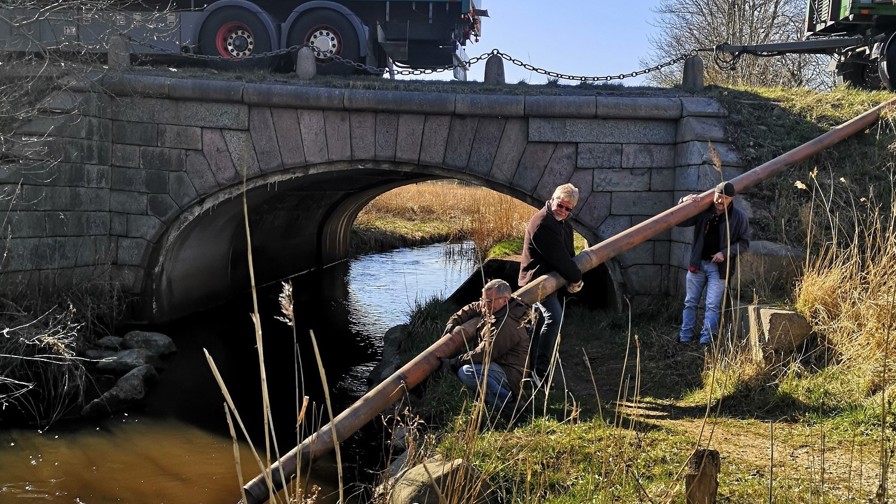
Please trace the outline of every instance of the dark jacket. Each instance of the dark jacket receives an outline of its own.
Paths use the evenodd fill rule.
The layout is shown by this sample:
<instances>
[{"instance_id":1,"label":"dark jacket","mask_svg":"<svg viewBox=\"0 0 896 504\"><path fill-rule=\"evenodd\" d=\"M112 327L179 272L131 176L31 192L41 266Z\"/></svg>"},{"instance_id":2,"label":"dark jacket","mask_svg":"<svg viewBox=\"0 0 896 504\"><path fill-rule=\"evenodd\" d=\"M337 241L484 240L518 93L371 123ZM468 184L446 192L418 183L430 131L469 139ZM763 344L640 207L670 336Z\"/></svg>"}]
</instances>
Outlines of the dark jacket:
<instances>
[{"instance_id":1,"label":"dark jacket","mask_svg":"<svg viewBox=\"0 0 896 504\"><path fill-rule=\"evenodd\" d=\"M509 387L513 393L518 396L520 392L520 383L524 377L530 340L525 324L528 319L530 305L512 296L507 305L494 313L494 319L491 325L491 338L482 337L488 323L483 315L481 302L470 303L450 317L445 332L449 332L455 327L476 317L481 318L476 330L477 337L477 346L457 357L458 364L471 363L482 364L487 354L487 347L491 343L491 360L501 366L506 375Z\"/></svg>"},{"instance_id":2,"label":"dark jacket","mask_svg":"<svg viewBox=\"0 0 896 504\"><path fill-rule=\"evenodd\" d=\"M720 278L725 279L728 273L734 266L738 254L747 250L750 244L751 232L748 220L745 214L732 203L726 210L727 218L723 215L719 220L719 249L726 257L732 259L720 264L719 271ZM701 264L706 222L714 216L714 207L710 206L707 210L679 224L679 227L694 226L694 235L689 260L689 268L699 268Z\"/></svg>"},{"instance_id":3,"label":"dark jacket","mask_svg":"<svg viewBox=\"0 0 896 504\"><path fill-rule=\"evenodd\" d=\"M518 281L519 286L524 286L533 280L543 275L556 271L569 283L576 283L582 280L582 274L572 258L575 254L573 243L573 230L568 220L558 221L550 210L550 201L529 220L524 237L523 250Z\"/></svg>"}]
</instances>

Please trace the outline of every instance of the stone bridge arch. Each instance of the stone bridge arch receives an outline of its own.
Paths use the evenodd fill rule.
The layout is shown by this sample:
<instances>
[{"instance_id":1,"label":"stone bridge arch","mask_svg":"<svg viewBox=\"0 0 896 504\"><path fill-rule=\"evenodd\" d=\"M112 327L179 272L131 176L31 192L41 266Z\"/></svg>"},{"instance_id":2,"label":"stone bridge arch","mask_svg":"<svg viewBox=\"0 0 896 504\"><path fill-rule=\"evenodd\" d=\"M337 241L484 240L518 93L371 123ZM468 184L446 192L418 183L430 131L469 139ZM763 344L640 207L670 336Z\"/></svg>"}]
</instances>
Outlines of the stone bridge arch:
<instances>
[{"instance_id":1,"label":"stone bridge arch","mask_svg":"<svg viewBox=\"0 0 896 504\"><path fill-rule=\"evenodd\" d=\"M739 160L725 142L724 110L713 100L685 96L515 96L341 89L125 75L54 96L47 108L57 116L23 125L19 133L53 135L47 156L62 161L46 168L54 174L52 181L8 169L0 182L21 185L27 197L12 205L11 245L25 247L2 270L3 287L55 288L94 277L100 269L126 293L137 296L135 319L163 320L182 315L249 285L237 264L246 262L241 182L245 173L257 281L264 282L343 259L347 255L350 226L360 209L375 196L400 185L437 178L455 178L486 186L539 208L557 185L572 181L583 193L573 217L574 227L593 244L670 207L679 193L702 190L719 180L708 153L712 141L728 178L742 171ZM688 237L668 233L616 258L608 265L615 292L636 298L674 290ZM48 246L52 253L27 259L27 250Z\"/></svg>"}]
</instances>

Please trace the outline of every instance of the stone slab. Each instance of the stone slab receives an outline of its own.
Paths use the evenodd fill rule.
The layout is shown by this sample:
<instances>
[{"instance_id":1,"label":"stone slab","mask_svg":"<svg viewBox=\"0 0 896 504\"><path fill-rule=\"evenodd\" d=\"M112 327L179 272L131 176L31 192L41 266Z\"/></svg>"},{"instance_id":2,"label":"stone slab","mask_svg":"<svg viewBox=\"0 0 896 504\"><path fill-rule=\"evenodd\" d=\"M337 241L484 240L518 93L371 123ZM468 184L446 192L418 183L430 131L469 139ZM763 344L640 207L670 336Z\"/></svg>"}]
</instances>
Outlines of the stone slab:
<instances>
[{"instance_id":1,"label":"stone slab","mask_svg":"<svg viewBox=\"0 0 896 504\"><path fill-rule=\"evenodd\" d=\"M192 150L202 150L202 129L198 127L161 124L158 127L158 147L165 147Z\"/></svg>"},{"instance_id":2,"label":"stone slab","mask_svg":"<svg viewBox=\"0 0 896 504\"><path fill-rule=\"evenodd\" d=\"M572 119L550 118L530 118L529 141L534 142L562 142L621 143L670 144L675 143L676 125L674 121L655 121L639 119L635 120L613 119Z\"/></svg>"},{"instance_id":3,"label":"stone slab","mask_svg":"<svg viewBox=\"0 0 896 504\"><path fill-rule=\"evenodd\" d=\"M326 129L323 112L319 110L298 110L298 116L305 157L307 163L322 163L328 161L328 153L326 141Z\"/></svg>"},{"instance_id":4,"label":"stone slab","mask_svg":"<svg viewBox=\"0 0 896 504\"><path fill-rule=\"evenodd\" d=\"M622 167L622 144L594 143L582 143L578 145L577 164L578 168L618 168Z\"/></svg>"},{"instance_id":5,"label":"stone slab","mask_svg":"<svg viewBox=\"0 0 896 504\"><path fill-rule=\"evenodd\" d=\"M528 141L528 122L523 119L507 119L498 146L490 175L490 179L497 182L508 184L512 181Z\"/></svg>"},{"instance_id":6,"label":"stone slab","mask_svg":"<svg viewBox=\"0 0 896 504\"><path fill-rule=\"evenodd\" d=\"M376 151L376 115L374 112L352 111L350 115L351 143L352 159L359 160L371 160L375 159Z\"/></svg>"},{"instance_id":7,"label":"stone slab","mask_svg":"<svg viewBox=\"0 0 896 504\"><path fill-rule=\"evenodd\" d=\"M417 114L399 114L396 148L396 161L408 162L416 164L419 160L425 121L425 116Z\"/></svg>"},{"instance_id":8,"label":"stone slab","mask_svg":"<svg viewBox=\"0 0 896 504\"><path fill-rule=\"evenodd\" d=\"M576 146L572 144L560 144L555 147L550 160L540 180L533 196L539 200L546 200L551 198L556 187L569 182L575 170Z\"/></svg>"},{"instance_id":9,"label":"stone slab","mask_svg":"<svg viewBox=\"0 0 896 504\"><path fill-rule=\"evenodd\" d=\"M676 142L702 141L723 142L727 142L728 136L724 120L720 118L692 117L685 117L679 121Z\"/></svg>"},{"instance_id":10,"label":"stone slab","mask_svg":"<svg viewBox=\"0 0 896 504\"><path fill-rule=\"evenodd\" d=\"M464 117L456 116L452 118L448 136L448 142L446 148L444 166L450 168L461 170L465 170L469 160L471 149L480 117Z\"/></svg>"},{"instance_id":11,"label":"stone slab","mask_svg":"<svg viewBox=\"0 0 896 504\"><path fill-rule=\"evenodd\" d=\"M291 167L304 165L306 161L304 150L304 145L298 118L296 111L292 109L280 108L271 108L271 114L279 150L282 162L285 167Z\"/></svg>"},{"instance_id":12,"label":"stone slab","mask_svg":"<svg viewBox=\"0 0 896 504\"><path fill-rule=\"evenodd\" d=\"M390 113L376 113L376 133L375 158L378 160L394 160L396 152L398 124L398 115Z\"/></svg>"},{"instance_id":13,"label":"stone slab","mask_svg":"<svg viewBox=\"0 0 896 504\"><path fill-rule=\"evenodd\" d=\"M481 95L475 94L462 94L455 97L455 114L462 116L513 117L523 117L525 109L525 97L519 96Z\"/></svg>"},{"instance_id":14,"label":"stone slab","mask_svg":"<svg viewBox=\"0 0 896 504\"><path fill-rule=\"evenodd\" d=\"M350 116L349 112L343 111L324 111L324 117L327 140L328 157L330 161L347 160L352 159Z\"/></svg>"},{"instance_id":15,"label":"stone slab","mask_svg":"<svg viewBox=\"0 0 896 504\"><path fill-rule=\"evenodd\" d=\"M233 161L233 164L242 179L244 172L249 179L260 174L260 169L251 136L248 131L234 130L221 130Z\"/></svg>"},{"instance_id":16,"label":"stone slab","mask_svg":"<svg viewBox=\"0 0 896 504\"><path fill-rule=\"evenodd\" d=\"M344 110L345 90L336 88L314 87L274 84L249 84L244 88L244 102L250 105L302 109L333 110Z\"/></svg>"},{"instance_id":17,"label":"stone slab","mask_svg":"<svg viewBox=\"0 0 896 504\"><path fill-rule=\"evenodd\" d=\"M621 168L670 168L674 166L675 158L675 147L671 145L622 144L621 157Z\"/></svg>"},{"instance_id":18,"label":"stone slab","mask_svg":"<svg viewBox=\"0 0 896 504\"><path fill-rule=\"evenodd\" d=\"M435 166L441 166L445 157L445 153L451 121L450 116L427 116L424 123L424 131L421 146L420 163Z\"/></svg>"},{"instance_id":19,"label":"stone slab","mask_svg":"<svg viewBox=\"0 0 896 504\"><path fill-rule=\"evenodd\" d=\"M597 169L593 171L593 190L606 192L617 191L645 191L649 190L650 182L650 170L644 169Z\"/></svg>"},{"instance_id":20,"label":"stone slab","mask_svg":"<svg viewBox=\"0 0 896 504\"><path fill-rule=\"evenodd\" d=\"M682 116L682 106L680 100L676 98L646 97L620 97L599 96L595 98L595 116L599 118L650 119L677 120Z\"/></svg>"},{"instance_id":21,"label":"stone slab","mask_svg":"<svg viewBox=\"0 0 896 504\"><path fill-rule=\"evenodd\" d=\"M380 112L403 113L443 114L451 114L455 112L455 95L446 93L365 90L350 89L345 91L344 105L347 110L364 110Z\"/></svg>"},{"instance_id":22,"label":"stone slab","mask_svg":"<svg viewBox=\"0 0 896 504\"><path fill-rule=\"evenodd\" d=\"M185 161L185 173L189 178L190 182L200 195L207 195L217 190L220 186L204 155L200 152L193 152L187 151Z\"/></svg>"},{"instance_id":23,"label":"stone slab","mask_svg":"<svg viewBox=\"0 0 896 504\"><path fill-rule=\"evenodd\" d=\"M527 96L525 99L525 112L528 117L559 117L582 118L591 118L595 117L596 107L595 98L592 96Z\"/></svg>"},{"instance_id":24,"label":"stone slab","mask_svg":"<svg viewBox=\"0 0 896 504\"><path fill-rule=\"evenodd\" d=\"M483 177L487 177L492 168L503 131L506 120L502 118L482 117L478 122L472 146L470 150L470 156L467 167L467 171Z\"/></svg>"},{"instance_id":25,"label":"stone slab","mask_svg":"<svg viewBox=\"0 0 896 504\"><path fill-rule=\"evenodd\" d=\"M234 164L222 131L217 129L203 129L203 151L205 159L219 187L225 187L237 183L241 181L241 177ZM193 158L195 168L196 159Z\"/></svg>"},{"instance_id":26,"label":"stone slab","mask_svg":"<svg viewBox=\"0 0 896 504\"><path fill-rule=\"evenodd\" d=\"M613 215L630 215L634 216L639 215L654 216L672 207L672 192L652 193L637 192L615 191L612 196L611 211Z\"/></svg>"},{"instance_id":27,"label":"stone slab","mask_svg":"<svg viewBox=\"0 0 896 504\"><path fill-rule=\"evenodd\" d=\"M512 182L512 186L522 191L523 193L533 195L544 172L547 165L551 158L556 147L556 144L548 143L528 143L525 148Z\"/></svg>"},{"instance_id":28,"label":"stone slab","mask_svg":"<svg viewBox=\"0 0 896 504\"><path fill-rule=\"evenodd\" d=\"M280 150L275 130L270 108L264 107L251 107L249 113L250 124L249 130L256 158L261 172L270 172L280 169L283 165L280 154Z\"/></svg>"}]
</instances>

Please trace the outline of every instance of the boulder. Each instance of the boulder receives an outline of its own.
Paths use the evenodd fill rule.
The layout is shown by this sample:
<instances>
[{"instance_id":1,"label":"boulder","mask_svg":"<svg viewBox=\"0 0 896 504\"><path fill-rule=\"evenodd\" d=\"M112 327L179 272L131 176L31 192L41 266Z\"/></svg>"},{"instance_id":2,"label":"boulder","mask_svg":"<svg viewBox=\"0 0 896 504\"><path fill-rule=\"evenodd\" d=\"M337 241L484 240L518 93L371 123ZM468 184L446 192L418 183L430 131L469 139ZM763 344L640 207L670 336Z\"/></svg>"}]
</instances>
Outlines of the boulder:
<instances>
[{"instance_id":1,"label":"boulder","mask_svg":"<svg viewBox=\"0 0 896 504\"><path fill-rule=\"evenodd\" d=\"M749 325L750 329L749 338L751 348L755 359L760 362L768 364L789 356L801 350L804 343L811 334L813 330L803 316L794 311L758 305L752 305L749 309Z\"/></svg>"},{"instance_id":2,"label":"boulder","mask_svg":"<svg viewBox=\"0 0 896 504\"><path fill-rule=\"evenodd\" d=\"M143 365L133 369L119 379L114 386L98 398L92 401L82 409L81 416L93 417L103 415L124 409L143 399L145 395L148 383L158 377L155 369L150 365Z\"/></svg>"},{"instance_id":3,"label":"boulder","mask_svg":"<svg viewBox=\"0 0 896 504\"><path fill-rule=\"evenodd\" d=\"M113 356L117 353L115 350L111 350L99 348L99 349L92 348L86 350L84 354L85 357L90 360L99 360L111 358Z\"/></svg>"},{"instance_id":4,"label":"boulder","mask_svg":"<svg viewBox=\"0 0 896 504\"><path fill-rule=\"evenodd\" d=\"M116 336L105 336L97 341L96 344L99 348L110 350L122 350L124 342L123 338Z\"/></svg>"},{"instance_id":5,"label":"boulder","mask_svg":"<svg viewBox=\"0 0 896 504\"><path fill-rule=\"evenodd\" d=\"M402 363L399 360L399 351L402 341L406 338L408 327L406 324L400 324L389 329L384 336L382 355L381 361L375 365L368 376L368 384L371 388L377 385L397 371Z\"/></svg>"},{"instance_id":6,"label":"boulder","mask_svg":"<svg viewBox=\"0 0 896 504\"><path fill-rule=\"evenodd\" d=\"M124 374L134 369L148 364L157 367L161 365L158 357L153 353L148 350L141 348L124 350L114 353L113 355L102 360L97 363L97 370L114 374Z\"/></svg>"},{"instance_id":7,"label":"boulder","mask_svg":"<svg viewBox=\"0 0 896 504\"><path fill-rule=\"evenodd\" d=\"M434 487L437 487L448 502L461 502L475 504L490 504L499 502L497 494L477 470L461 458L448 462L439 458L427 460L409 469L398 477L389 495L388 504L440 504L440 498Z\"/></svg>"},{"instance_id":8,"label":"boulder","mask_svg":"<svg viewBox=\"0 0 896 504\"><path fill-rule=\"evenodd\" d=\"M166 335L157 332L135 331L130 331L123 337L123 347L127 349L145 349L157 356L164 357L177 351L176 347L171 338Z\"/></svg>"}]
</instances>

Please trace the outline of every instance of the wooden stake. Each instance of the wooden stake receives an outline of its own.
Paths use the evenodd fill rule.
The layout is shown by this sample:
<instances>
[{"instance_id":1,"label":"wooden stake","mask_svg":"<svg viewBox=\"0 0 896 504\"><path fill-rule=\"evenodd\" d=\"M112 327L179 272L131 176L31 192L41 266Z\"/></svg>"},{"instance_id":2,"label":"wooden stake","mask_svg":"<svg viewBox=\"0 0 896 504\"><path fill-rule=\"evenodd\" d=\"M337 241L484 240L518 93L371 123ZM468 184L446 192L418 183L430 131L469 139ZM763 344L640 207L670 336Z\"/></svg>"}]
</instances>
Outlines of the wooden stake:
<instances>
[{"instance_id":1,"label":"wooden stake","mask_svg":"<svg viewBox=\"0 0 896 504\"><path fill-rule=\"evenodd\" d=\"M718 484L718 475L720 471L720 456L718 451L707 449L696 449L689 459L685 477L686 489L686 504L715 504L716 500Z\"/></svg>"}]
</instances>

